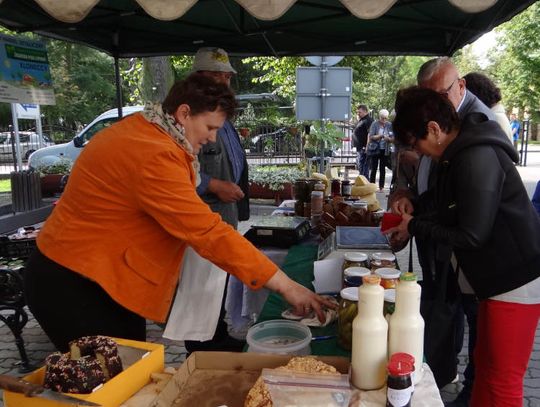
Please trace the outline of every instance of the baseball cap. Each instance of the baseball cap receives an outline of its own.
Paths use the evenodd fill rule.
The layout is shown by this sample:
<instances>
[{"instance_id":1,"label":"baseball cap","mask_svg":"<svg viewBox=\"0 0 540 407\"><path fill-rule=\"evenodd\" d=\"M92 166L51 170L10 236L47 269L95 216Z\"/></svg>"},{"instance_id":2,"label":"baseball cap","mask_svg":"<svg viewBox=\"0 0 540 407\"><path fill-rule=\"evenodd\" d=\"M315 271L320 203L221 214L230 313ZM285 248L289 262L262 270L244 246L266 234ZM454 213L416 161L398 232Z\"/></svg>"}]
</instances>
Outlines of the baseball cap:
<instances>
[{"instance_id":1,"label":"baseball cap","mask_svg":"<svg viewBox=\"0 0 540 407\"><path fill-rule=\"evenodd\" d=\"M204 47L199 49L195 55L192 71L203 71L226 72L231 72L236 74L236 72L230 64L228 55L226 51L220 48L210 47Z\"/></svg>"}]
</instances>

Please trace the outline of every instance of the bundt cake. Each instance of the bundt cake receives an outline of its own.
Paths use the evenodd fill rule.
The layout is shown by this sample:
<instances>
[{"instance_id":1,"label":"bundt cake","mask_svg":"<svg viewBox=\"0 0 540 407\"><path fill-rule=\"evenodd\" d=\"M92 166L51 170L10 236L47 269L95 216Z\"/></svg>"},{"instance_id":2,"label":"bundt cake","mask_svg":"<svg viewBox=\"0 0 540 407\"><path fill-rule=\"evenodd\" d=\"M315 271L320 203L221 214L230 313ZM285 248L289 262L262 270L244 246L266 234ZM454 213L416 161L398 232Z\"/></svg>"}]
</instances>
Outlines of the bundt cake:
<instances>
[{"instance_id":1,"label":"bundt cake","mask_svg":"<svg viewBox=\"0 0 540 407\"><path fill-rule=\"evenodd\" d=\"M44 387L57 391L69 393L90 393L94 388L115 376L123 370L122 363L118 354L116 341L104 336L88 336L70 342L70 352L65 354L57 353L49 355L46 359L46 367L44 383Z\"/></svg>"}]
</instances>

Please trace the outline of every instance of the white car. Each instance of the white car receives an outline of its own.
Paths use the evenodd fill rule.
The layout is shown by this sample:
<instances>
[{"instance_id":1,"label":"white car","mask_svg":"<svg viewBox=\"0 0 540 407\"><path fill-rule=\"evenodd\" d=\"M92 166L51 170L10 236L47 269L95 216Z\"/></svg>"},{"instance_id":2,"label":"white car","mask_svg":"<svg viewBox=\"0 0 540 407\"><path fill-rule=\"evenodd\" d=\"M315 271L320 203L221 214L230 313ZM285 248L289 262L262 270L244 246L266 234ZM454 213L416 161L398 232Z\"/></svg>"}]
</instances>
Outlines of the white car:
<instances>
[{"instance_id":1,"label":"white car","mask_svg":"<svg viewBox=\"0 0 540 407\"><path fill-rule=\"evenodd\" d=\"M77 159L83 148L97 132L109 126L118 120L118 109L114 108L103 113L96 118L68 143L59 144L39 149L30 155L28 163L29 167L35 169L43 165L50 165L55 163L62 159L69 159L73 161ZM123 108L123 117L143 110L143 106L129 106Z\"/></svg>"},{"instance_id":2,"label":"white car","mask_svg":"<svg viewBox=\"0 0 540 407\"><path fill-rule=\"evenodd\" d=\"M19 134L20 147L21 151L21 156L23 160L28 160L29 156L35 151L46 146L54 146L54 144L47 134L42 134L41 141L38 133L31 131L20 131ZM16 159L15 151L16 147L14 140L12 138L11 132L0 132L0 162L14 162Z\"/></svg>"}]
</instances>

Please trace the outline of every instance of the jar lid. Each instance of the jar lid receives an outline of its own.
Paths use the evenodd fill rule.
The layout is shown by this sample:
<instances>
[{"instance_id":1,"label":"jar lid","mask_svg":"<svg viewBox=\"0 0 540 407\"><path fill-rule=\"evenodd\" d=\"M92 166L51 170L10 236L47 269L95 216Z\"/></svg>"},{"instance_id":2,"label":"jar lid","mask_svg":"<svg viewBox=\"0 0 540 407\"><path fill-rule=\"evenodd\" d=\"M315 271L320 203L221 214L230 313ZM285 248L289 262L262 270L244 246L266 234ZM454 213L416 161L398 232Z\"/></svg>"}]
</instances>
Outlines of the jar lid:
<instances>
[{"instance_id":1,"label":"jar lid","mask_svg":"<svg viewBox=\"0 0 540 407\"><path fill-rule=\"evenodd\" d=\"M374 260L395 261L395 255L389 252L374 252L376 253L372 253L371 258Z\"/></svg>"},{"instance_id":2,"label":"jar lid","mask_svg":"<svg viewBox=\"0 0 540 407\"><path fill-rule=\"evenodd\" d=\"M368 205L369 204L365 201L353 201L352 204L353 208L360 209L367 209Z\"/></svg>"},{"instance_id":3,"label":"jar lid","mask_svg":"<svg viewBox=\"0 0 540 407\"><path fill-rule=\"evenodd\" d=\"M392 354L390 358L390 361L395 360L402 361L410 364L414 371L415 363L415 358L411 355L407 353L402 352L398 352L393 354Z\"/></svg>"},{"instance_id":4,"label":"jar lid","mask_svg":"<svg viewBox=\"0 0 540 407\"><path fill-rule=\"evenodd\" d=\"M374 285L380 285L381 278L379 276L375 275L370 275L362 277L363 283L363 284Z\"/></svg>"},{"instance_id":5,"label":"jar lid","mask_svg":"<svg viewBox=\"0 0 540 407\"><path fill-rule=\"evenodd\" d=\"M386 302L395 303L395 289L385 289L384 292L384 301Z\"/></svg>"},{"instance_id":6,"label":"jar lid","mask_svg":"<svg viewBox=\"0 0 540 407\"><path fill-rule=\"evenodd\" d=\"M396 359L391 359L387 367L388 371L391 376L403 376L410 375L413 371L412 365L408 362Z\"/></svg>"},{"instance_id":7,"label":"jar lid","mask_svg":"<svg viewBox=\"0 0 540 407\"><path fill-rule=\"evenodd\" d=\"M323 197L324 193L323 191L318 190L314 190L311 192L311 196L318 197Z\"/></svg>"},{"instance_id":8,"label":"jar lid","mask_svg":"<svg viewBox=\"0 0 540 407\"><path fill-rule=\"evenodd\" d=\"M400 281L417 281L417 275L411 272L407 272L400 275Z\"/></svg>"},{"instance_id":9,"label":"jar lid","mask_svg":"<svg viewBox=\"0 0 540 407\"><path fill-rule=\"evenodd\" d=\"M347 277L362 277L371 274L371 270L367 268L363 267L349 267L344 270L344 275Z\"/></svg>"},{"instance_id":10,"label":"jar lid","mask_svg":"<svg viewBox=\"0 0 540 407\"><path fill-rule=\"evenodd\" d=\"M314 185L314 189L317 191L324 191L326 189L326 185L325 187L324 183L320 182Z\"/></svg>"},{"instance_id":11,"label":"jar lid","mask_svg":"<svg viewBox=\"0 0 540 407\"><path fill-rule=\"evenodd\" d=\"M348 287L341 290L340 293L341 298L344 299L357 302L358 300L358 287Z\"/></svg>"},{"instance_id":12,"label":"jar lid","mask_svg":"<svg viewBox=\"0 0 540 407\"><path fill-rule=\"evenodd\" d=\"M401 274L400 270L398 270L394 268L380 268L375 270L375 273L379 276L384 279L396 279L400 278L400 274Z\"/></svg>"},{"instance_id":13,"label":"jar lid","mask_svg":"<svg viewBox=\"0 0 540 407\"><path fill-rule=\"evenodd\" d=\"M366 261L368 257L367 254L360 252L347 252L344 254L344 258L349 261L357 262L361 262Z\"/></svg>"}]
</instances>

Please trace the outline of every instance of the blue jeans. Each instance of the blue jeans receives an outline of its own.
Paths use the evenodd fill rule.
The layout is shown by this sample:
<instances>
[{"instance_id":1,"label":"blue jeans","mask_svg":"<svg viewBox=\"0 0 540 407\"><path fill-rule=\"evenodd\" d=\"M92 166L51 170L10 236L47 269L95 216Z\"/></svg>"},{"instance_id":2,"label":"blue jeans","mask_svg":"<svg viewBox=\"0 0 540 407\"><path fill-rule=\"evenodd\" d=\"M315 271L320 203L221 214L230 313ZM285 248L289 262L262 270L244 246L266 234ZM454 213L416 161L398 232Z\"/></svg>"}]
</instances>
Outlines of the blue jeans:
<instances>
[{"instance_id":1,"label":"blue jeans","mask_svg":"<svg viewBox=\"0 0 540 407\"><path fill-rule=\"evenodd\" d=\"M366 153L365 148L363 148L358 152L357 159L357 163L356 161L358 171L360 175L364 175L367 178L369 178L370 162L370 158Z\"/></svg>"}]
</instances>

